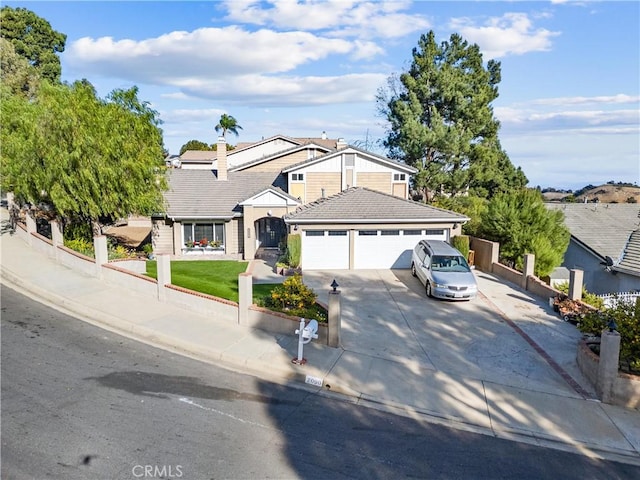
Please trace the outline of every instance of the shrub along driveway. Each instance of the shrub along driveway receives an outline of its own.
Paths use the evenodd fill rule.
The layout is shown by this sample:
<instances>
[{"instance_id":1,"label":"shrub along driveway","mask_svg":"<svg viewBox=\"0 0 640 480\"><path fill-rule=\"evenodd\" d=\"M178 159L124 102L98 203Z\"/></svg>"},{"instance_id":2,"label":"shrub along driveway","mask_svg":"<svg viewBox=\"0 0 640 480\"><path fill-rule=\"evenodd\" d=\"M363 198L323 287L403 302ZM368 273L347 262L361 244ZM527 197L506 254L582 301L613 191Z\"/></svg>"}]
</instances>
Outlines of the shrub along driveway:
<instances>
[{"instance_id":1,"label":"shrub along driveway","mask_svg":"<svg viewBox=\"0 0 640 480\"><path fill-rule=\"evenodd\" d=\"M576 344L580 334L573 325L563 322L544 302L533 299L521 291L504 284L494 277L475 271L482 295L470 302L452 302L427 298L419 281L411 276L408 270L342 270L338 271L304 271L304 281L318 293L320 301L327 302L331 283L334 278L340 286L342 309L342 343L345 349L362 355L361 360L365 358L383 358L407 365L414 371L427 370L444 372L451 375L568 396L577 396L575 391L523 337L505 319L492 300L499 304L502 311L552 356L556 362L584 387L589 386L579 372L575 361Z\"/></svg>"}]
</instances>

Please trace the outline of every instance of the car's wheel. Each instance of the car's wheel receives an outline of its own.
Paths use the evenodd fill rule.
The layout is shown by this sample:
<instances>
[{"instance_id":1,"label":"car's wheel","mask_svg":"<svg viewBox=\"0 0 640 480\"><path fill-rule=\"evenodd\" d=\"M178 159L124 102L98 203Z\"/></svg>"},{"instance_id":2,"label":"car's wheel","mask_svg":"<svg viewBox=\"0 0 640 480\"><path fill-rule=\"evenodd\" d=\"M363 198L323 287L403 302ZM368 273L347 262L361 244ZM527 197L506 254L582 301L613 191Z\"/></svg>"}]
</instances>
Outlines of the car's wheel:
<instances>
[{"instance_id":1,"label":"car's wheel","mask_svg":"<svg viewBox=\"0 0 640 480\"><path fill-rule=\"evenodd\" d=\"M432 297L432 293L431 286L429 282L427 282L425 286L425 289L427 297Z\"/></svg>"},{"instance_id":2,"label":"car's wheel","mask_svg":"<svg viewBox=\"0 0 640 480\"><path fill-rule=\"evenodd\" d=\"M416 277L417 275L415 265L416 264L412 262L411 269L411 273L413 277Z\"/></svg>"}]
</instances>

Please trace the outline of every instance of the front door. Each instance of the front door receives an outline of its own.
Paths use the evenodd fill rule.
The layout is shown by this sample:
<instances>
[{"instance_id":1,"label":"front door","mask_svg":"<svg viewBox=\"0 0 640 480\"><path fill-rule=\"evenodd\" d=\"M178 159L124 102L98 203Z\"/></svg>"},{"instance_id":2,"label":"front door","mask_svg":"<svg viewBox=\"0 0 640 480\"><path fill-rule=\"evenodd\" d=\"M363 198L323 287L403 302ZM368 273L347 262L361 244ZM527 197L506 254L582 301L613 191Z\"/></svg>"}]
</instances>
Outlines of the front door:
<instances>
[{"instance_id":1,"label":"front door","mask_svg":"<svg viewBox=\"0 0 640 480\"><path fill-rule=\"evenodd\" d=\"M281 218L271 217L265 217L257 220L257 225L258 239L260 243L259 247L270 248L278 247L281 240L287 233L285 222Z\"/></svg>"}]
</instances>

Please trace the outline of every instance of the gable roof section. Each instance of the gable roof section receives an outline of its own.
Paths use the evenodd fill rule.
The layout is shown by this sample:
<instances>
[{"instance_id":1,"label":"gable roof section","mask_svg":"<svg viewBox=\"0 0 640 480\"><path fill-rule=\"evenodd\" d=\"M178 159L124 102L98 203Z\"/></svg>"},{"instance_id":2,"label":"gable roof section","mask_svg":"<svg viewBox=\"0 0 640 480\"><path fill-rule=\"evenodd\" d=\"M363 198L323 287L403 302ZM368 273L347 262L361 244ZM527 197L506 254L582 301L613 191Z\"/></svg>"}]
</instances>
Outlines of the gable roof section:
<instances>
[{"instance_id":1,"label":"gable roof section","mask_svg":"<svg viewBox=\"0 0 640 480\"><path fill-rule=\"evenodd\" d=\"M417 173L417 169L408 165L405 163L394 160L351 146L348 146L339 150L295 164L283 170L283 173L289 173L317 163L319 163L344 153L357 153L375 162L385 164L390 167L399 169L408 173L413 174Z\"/></svg>"},{"instance_id":2,"label":"gable roof section","mask_svg":"<svg viewBox=\"0 0 640 480\"><path fill-rule=\"evenodd\" d=\"M299 205L300 201L278 188L267 188L250 196L239 204L242 205L249 205L260 206L277 205L279 206L283 205L292 206Z\"/></svg>"},{"instance_id":3,"label":"gable roof section","mask_svg":"<svg viewBox=\"0 0 640 480\"><path fill-rule=\"evenodd\" d=\"M467 222L469 218L461 214L379 192L362 187L352 187L335 195L309 203L299 208L294 212L284 217L286 223L412 223Z\"/></svg>"},{"instance_id":4,"label":"gable roof section","mask_svg":"<svg viewBox=\"0 0 640 480\"><path fill-rule=\"evenodd\" d=\"M565 224L569 230L573 239L598 256L603 259L607 256L611 257L615 264L620 261L630 236L640 225L640 206L633 204L603 204L595 203L563 204L554 204L548 203L546 208L563 211L565 218Z\"/></svg>"},{"instance_id":5,"label":"gable roof section","mask_svg":"<svg viewBox=\"0 0 640 480\"><path fill-rule=\"evenodd\" d=\"M301 142L291 137L286 136L284 135L279 134L266 138L264 138L255 142L242 142L237 144L236 149L233 150L233 152L240 152L260 145L265 144L277 139L281 139L298 145L303 142Z\"/></svg>"},{"instance_id":6,"label":"gable roof section","mask_svg":"<svg viewBox=\"0 0 640 480\"><path fill-rule=\"evenodd\" d=\"M286 185L285 179L278 173L269 172L259 173L229 172L227 181L218 181L214 171L206 170L173 169L168 171L169 190L164 195L167 206L166 211L167 216L174 219L189 218L228 219L241 215L239 204L249 197L269 188L275 189L288 196L281 188Z\"/></svg>"},{"instance_id":7,"label":"gable roof section","mask_svg":"<svg viewBox=\"0 0 640 480\"><path fill-rule=\"evenodd\" d=\"M229 169L229 171L241 171L248 168L255 166L262 163L265 163L283 156L291 154L309 148L313 148L322 150L328 152L331 150L319 144L313 143L305 143L307 144L297 145L289 148L275 153L271 155L241 164Z\"/></svg>"},{"instance_id":8,"label":"gable roof section","mask_svg":"<svg viewBox=\"0 0 640 480\"><path fill-rule=\"evenodd\" d=\"M640 276L640 230L636 230L630 234L629 240L624 250L621 261L613 267L614 270L638 276Z\"/></svg>"},{"instance_id":9,"label":"gable roof section","mask_svg":"<svg viewBox=\"0 0 640 480\"><path fill-rule=\"evenodd\" d=\"M319 145L331 150L335 150L338 140L334 139L318 137L291 137L280 134L278 134L256 142L242 142L237 144L236 150L240 151L269 142L276 139L281 139L300 145L311 143Z\"/></svg>"}]
</instances>

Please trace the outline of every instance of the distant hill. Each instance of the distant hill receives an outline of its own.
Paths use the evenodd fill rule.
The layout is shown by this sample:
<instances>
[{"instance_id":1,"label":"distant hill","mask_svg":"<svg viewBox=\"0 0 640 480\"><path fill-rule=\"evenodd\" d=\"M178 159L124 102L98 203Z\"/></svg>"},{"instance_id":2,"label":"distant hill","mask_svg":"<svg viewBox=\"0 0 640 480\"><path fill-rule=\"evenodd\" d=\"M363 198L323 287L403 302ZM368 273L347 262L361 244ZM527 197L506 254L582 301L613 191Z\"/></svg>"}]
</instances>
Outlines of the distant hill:
<instances>
[{"instance_id":1,"label":"distant hill","mask_svg":"<svg viewBox=\"0 0 640 480\"><path fill-rule=\"evenodd\" d=\"M594 187L587 190L577 191L578 195L575 198L575 202L582 202L586 201L591 202L597 201L601 203L640 203L640 187L636 186L625 186L613 184L605 184L600 186ZM565 201L566 197L570 196L571 194L560 192L546 192L542 194L546 201Z\"/></svg>"}]
</instances>

